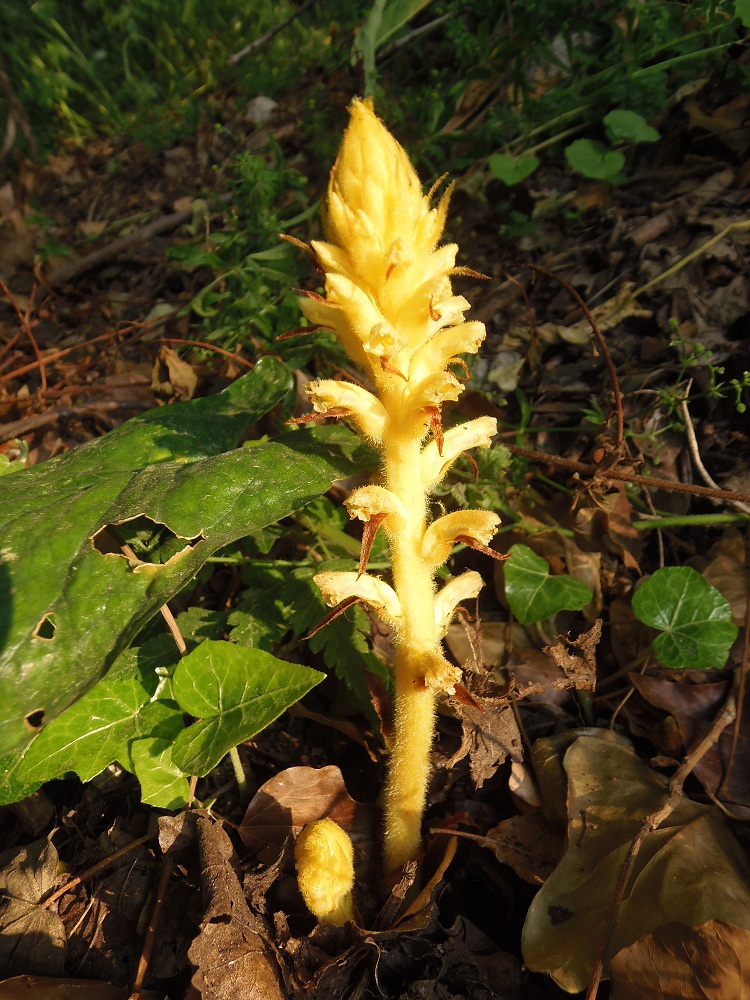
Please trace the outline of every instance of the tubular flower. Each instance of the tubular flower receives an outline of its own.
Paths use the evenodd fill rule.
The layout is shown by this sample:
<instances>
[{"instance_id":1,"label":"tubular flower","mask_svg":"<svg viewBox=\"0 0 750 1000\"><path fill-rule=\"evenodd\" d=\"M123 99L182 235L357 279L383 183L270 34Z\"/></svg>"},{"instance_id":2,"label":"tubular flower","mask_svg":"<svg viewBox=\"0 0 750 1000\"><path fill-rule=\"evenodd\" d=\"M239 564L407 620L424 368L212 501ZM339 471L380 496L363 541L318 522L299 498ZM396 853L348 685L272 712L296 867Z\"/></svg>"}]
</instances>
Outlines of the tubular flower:
<instances>
[{"instance_id":1,"label":"tubular flower","mask_svg":"<svg viewBox=\"0 0 750 1000\"><path fill-rule=\"evenodd\" d=\"M473 510L446 515L427 527L427 495L461 453L473 447L488 447L497 428L493 418L482 417L442 431L442 405L458 399L464 387L449 366L462 363L460 355L476 353L485 337L484 325L464 318L470 303L451 289L458 248L452 244L439 246L448 208L449 190L434 206L424 193L407 155L375 115L371 101L354 100L350 109L350 122L330 178L325 215L325 241L312 242L312 251L325 276L325 298L311 294L300 301L309 321L334 331L352 360L363 370L373 392L348 382L313 381L307 389L316 412L352 418L361 435L377 445L382 461L382 485L356 489L347 502L350 515L365 522L359 573L321 573L314 577L329 606L354 598L365 602L396 630L394 730L385 798L385 851L388 868L395 868L418 853L434 724L436 694L454 691L461 672L445 659L440 642L459 601L475 597L483 583L478 573L464 573L435 594L434 570L446 560L457 538L485 549L499 522L495 515ZM393 588L364 572L372 538L381 525L387 533L392 557Z\"/></svg>"}]
</instances>

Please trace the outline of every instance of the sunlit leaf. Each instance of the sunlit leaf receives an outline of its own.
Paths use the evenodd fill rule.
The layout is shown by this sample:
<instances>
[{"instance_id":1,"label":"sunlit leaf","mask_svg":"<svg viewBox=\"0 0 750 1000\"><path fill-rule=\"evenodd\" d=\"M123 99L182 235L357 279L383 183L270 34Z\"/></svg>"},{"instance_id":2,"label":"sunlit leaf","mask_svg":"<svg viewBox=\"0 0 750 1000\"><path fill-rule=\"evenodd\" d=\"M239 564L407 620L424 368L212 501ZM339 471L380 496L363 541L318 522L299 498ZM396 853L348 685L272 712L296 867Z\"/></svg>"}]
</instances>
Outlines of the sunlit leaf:
<instances>
[{"instance_id":1,"label":"sunlit leaf","mask_svg":"<svg viewBox=\"0 0 750 1000\"><path fill-rule=\"evenodd\" d=\"M240 647L231 643L206 640L178 663L172 681L173 694L182 709L200 720L187 728L174 742L172 761L187 774L205 775L234 747L258 733L321 681L326 675L306 667L277 659L265 651Z\"/></svg>"},{"instance_id":2,"label":"sunlit leaf","mask_svg":"<svg viewBox=\"0 0 750 1000\"><path fill-rule=\"evenodd\" d=\"M593 595L586 585L574 577L567 575L550 576L548 562L533 552L528 546L517 544L510 548L510 557L504 565L505 594L512 611L521 625L543 620L562 610L580 610L591 600Z\"/></svg>"},{"instance_id":3,"label":"sunlit leaf","mask_svg":"<svg viewBox=\"0 0 750 1000\"><path fill-rule=\"evenodd\" d=\"M725 665L729 649L738 635L738 628L733 622L729 603L723 595L691 567L667 567L657 571L637 589L633 597L633 611L640 621L660 631L654 642L654 650L663 664L672 668L719 669Z\"/></svg>"}]
</instances>

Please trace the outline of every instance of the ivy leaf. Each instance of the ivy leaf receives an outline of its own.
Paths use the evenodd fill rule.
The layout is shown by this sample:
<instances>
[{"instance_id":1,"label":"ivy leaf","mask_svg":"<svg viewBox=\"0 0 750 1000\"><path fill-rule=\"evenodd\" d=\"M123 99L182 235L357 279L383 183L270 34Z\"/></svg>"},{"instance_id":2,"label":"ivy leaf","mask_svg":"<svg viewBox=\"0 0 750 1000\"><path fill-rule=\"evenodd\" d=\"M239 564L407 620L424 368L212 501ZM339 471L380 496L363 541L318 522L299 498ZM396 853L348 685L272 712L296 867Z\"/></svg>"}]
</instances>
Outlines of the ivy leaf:
<instances>
[{"instance_id":1,"label":"ivy leaf","mask_svg":"<svg viewBox=\"0 0 750 1000\"><path fill-rule=\"evenodd\" d=\"M179 657L171 637L163 636L125 652L107 677L65 712L44 728L28 747L16 770L17 780L36 784L74 772L84 781L89 780L116 761L131 772L130 743L139 736L154 735L155 724L161 721L149 703L160 680L154 668Z\"/></svg>"},{"instance_id":2,"label":"ivy leaf","mask_svg":"<svg viewBox=\"0 0 750 1000\"><path fill-rule=\"evenodd\" d=\"M523 625L544 620L562 610L581 610L592 598L592 593L584 583L569 575L550 576L549 565L546 560L535 554L528 546L517 544L510 547L510 557L504 564L506 598L517 620Z\"/></svg>"},{"instance_id":3,"label":"ivy leaf","mask_svg":"<svg viewBox=\"0 0 750 1000\"><path fill-rule=\"evenodd\" d=\"M172 760L172 747L175 740L185 729L181 710L174 701L158 700L152 703L151 721L153 725L153 732L159 734L133 740L130 749L133 771L141 786L141 801L159 808L170 809L180 809L189 802L189 781L182 771Z\"/></svg>"},{"instance_id":4,"label":"ivy leaf","mask_svg":"<svg viewBox=\"0 0 750 1000\"><path fill-rule=\"evenodd\" d=\"M234 747L258 733L324 679L324 674L306 667L277 659L265 651L240 647L231 643L207 640L178 662L172 680L173 695L183 710L200 720L186 729L175 740L172 751L172 760L184 773L204 776Z\"/></svg>"},{"instance_id":5,"label":"ivy leaf","mask_svg":"<svg viewBox=\"0 0 750 1000\"><path fill-rule=\"evenodd\" d=\"M725 665L729 649L738 635L738 628L733 622L729 603L723 595L691 567L667 567L657 571L637 589L633 597L633 611L640 621L660 631L653 644L655 653L664 665L672 668L719 669Z\"/></svg>"},{"instance_id":6,"label":"ivy leaf","mask_svg":"<svg viewBox=\"0 0 750 1000\"><path fill-rule=\"evenodd\" d=\"M507 186L513 186L519 184L533 173L538 167L540 162L537 156L531 155L516 157L505 154L495 154L489 157L488 164L490 170L493 175Z\"/></svg>"},{"instance_id":7,"label":"ivy leaf","mask_svg":"<svg viewBox=\"0 0 750 1000\"><path fill-rule=\"evenodd\" d=\"M291 375L280 362L264 357L253 370L219 395L152 410L99 439L57 458L4 478L0 506L0 754L30 739L29 715L35 725L52 720L91 688L160 608L187 584L215 551L296 510L327 491L334 480L361 470L373 458L357 437L341 425L293 431L251 448L237 447L245 430L282 398L291 386ZM138 554L135 564L121 550L124 541Z\"/></svg>"},{"instance_id":8,"label":"ivy leaf","mask_svg":"<svg viewBox=\"0 0 750 1000\"><path fill-rule=\"evenodd\" d=\"M628 142L635 143L651 143L660 140L660 134L657 129L649 125L645 119L638 113L623 109L615 109L607 114L603 119L608 139L612 144L617 145Z\"/></svg>"},{"instance_id":9,"label":"ivy leaf","mask_svg":"<svg viewBox=\"0 0 750 1000\"><path fill-rule=\"evenodd\" d=\"M565 148L565 155L570 167L587 178L601 180L606 180L612 183L618 183L621 179L621 171L625 163L625 158L622 153L610 149L599 141L587 139L578 139Z\"/></svg>"}]
</instances>

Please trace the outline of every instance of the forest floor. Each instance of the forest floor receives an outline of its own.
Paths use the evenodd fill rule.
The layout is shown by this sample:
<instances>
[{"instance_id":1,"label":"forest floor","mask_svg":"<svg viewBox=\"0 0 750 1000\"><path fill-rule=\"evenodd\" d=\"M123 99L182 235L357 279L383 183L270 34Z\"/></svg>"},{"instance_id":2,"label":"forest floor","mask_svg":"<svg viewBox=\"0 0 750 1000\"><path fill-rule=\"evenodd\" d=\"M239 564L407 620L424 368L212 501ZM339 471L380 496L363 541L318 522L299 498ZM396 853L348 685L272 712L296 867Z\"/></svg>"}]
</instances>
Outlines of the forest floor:
<instances>
[{"instance_id":1,"label":"forest floor","mask_svg":"<svg viewBox=\"0 0 750 1000\"><path fill-rule=\"evenodd\" d=\"M286 998L553 998L567 995L544 971L574 990L589 979L605 929L613 930L611 976L596 996L703 997L691 983L714 980L712 997L735 997L748 982L748 925L737 926L712 898L692 898L694 879L745 897L750 800L750 694L746 694L750 499L750 423L731 384L750 368L750 169L747 130L727 141L676 109L657 146L644 150L633 173L618 187L547 166L512 193L513 207L536 221L532 232L501 231L492 203L508 192L477 170L458 178L448 226L466 264L490 280L455 279L489 333L456 416L495 415L513 460L508 484L478 483L501 492L517 521L493 543L502 551L519 542L592 589L589 605L536 626L511 625L500 563L494 575L477 553L459 553L454 564L479 569L487 582L479 613L450 628L447 648L466 673L467 703L447 702L440 711L425 829L426 854L393 886L380 883L375 846L385 756L381 738L330 682L240 750L255 794L243 803L228 762L198 784L197 797L213 807L174 816L141 804L136 779L115 767L87 785L69 777L0 812L1 881L6 898L26 900L25 943L9 939L7 912L0 911L0 976L28 978L0 985L0 998L199 997ZM0 190L0 416L4 455L38 464L95 438L147 408L218 392L273 347L251 333L232 350L204 341L205 328L186 307L214 275L206 267L187 268L167 254L229 224L228 163L240 149L262 150L271 134L289 158L306 159L297 137L294 106L278 106L262 127L247 118L204 130L163 154L105 139L61 151L40 168L26 161ZM648 654L650 633L633 615L630 597L638 581L663 565L690 565L726 596L740 634L723 669L670 671ZM358 901L362 925L316 927L297 893L288 835L319 814L346 817L372 876ZM636 862L641 893L660 897L659 925L647 926L631 883L627 920L644 923L644 934L626 934L611 905L625 852L687 755L658 842L651 836ZM237 588L237 566L226 565L189 596L204 607L227 609ZM544 913L531 904L554 870L567 878ZM716 96L702 123L727 121L726 97ZM592 804L587 788L598 780L612 796ZM329 164L304 163L307 175L326 174ZM585 857L570 853L592 829Z\"/></svg>"}]
</instances>

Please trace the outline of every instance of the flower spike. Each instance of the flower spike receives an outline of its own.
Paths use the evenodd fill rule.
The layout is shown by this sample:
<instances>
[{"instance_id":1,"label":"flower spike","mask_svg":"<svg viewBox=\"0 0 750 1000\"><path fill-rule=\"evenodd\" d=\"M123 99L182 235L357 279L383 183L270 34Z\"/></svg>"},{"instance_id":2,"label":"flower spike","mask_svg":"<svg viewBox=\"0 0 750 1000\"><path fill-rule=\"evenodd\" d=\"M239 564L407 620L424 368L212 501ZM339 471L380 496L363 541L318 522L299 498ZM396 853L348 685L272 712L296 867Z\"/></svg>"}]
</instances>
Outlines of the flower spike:
<instances>
[{"instance_id":1,"label":"flower spike","mask_svg":"<svg viewBox=\"0 0 750 1000\"><path fill-rule=\"evenodd\" d=\"M381 454L380 484L355 489L346 503L350 516L364 522L363 545L358 572L321 572L314 578L327 604L338 609L359 600L394 628L395 658L394 732L384 799L386 865L392 870L418 854L438 694L460 691L461 670L446 660L440 641L460 601L476 597L483 581L477 572L464 573L435 594L434 574L459 539L485 552L500 519L487 511L461 511L445 515L427 526L427 495L462 453L474 447L489 447L497 422L486 416L444 429L444 404L458 399L465 387L449 367L467 368L461 355L476 354L486 334L482 323L464 319L470 303L452 290L451 276L476 272L455 265L459 248L454 244L439 245L447 214L451 188L433 205L434 188L426 197L407 154L376 116L370 100L355 100L350 107L350 121L328 184L324 240L313 241L310 253L325 275L325 296L304 295L300 307L310 323L333 330L353 362L363 371L368 389L346 382L315 380L307 388L315 414L348 416ZM374 536L381 526L387 533L392 563L392 586L364 572Z\"/></svg>"}]
</instances>

